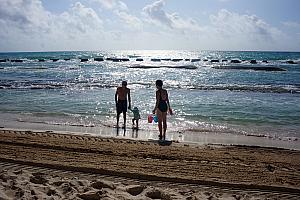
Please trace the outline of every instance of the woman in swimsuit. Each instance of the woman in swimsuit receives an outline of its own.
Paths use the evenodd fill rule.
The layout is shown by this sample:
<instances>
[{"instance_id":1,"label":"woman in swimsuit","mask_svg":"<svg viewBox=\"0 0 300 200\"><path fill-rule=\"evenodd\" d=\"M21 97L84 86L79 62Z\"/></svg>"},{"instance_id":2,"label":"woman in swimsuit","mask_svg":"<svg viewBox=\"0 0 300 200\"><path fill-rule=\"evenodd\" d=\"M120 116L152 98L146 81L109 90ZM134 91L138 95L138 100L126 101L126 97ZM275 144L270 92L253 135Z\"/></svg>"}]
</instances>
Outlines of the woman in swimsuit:
<instances>
[{"instance_id":1,"label":"woman in swimsuit","mask_svg":"<svg viewBox=\"0 0 300 200\"><path fill-rule=\"evenodd\" d=\"M156 83L157 90L156 93L156 104L154 109L153 110L153 114L155 114L156 112L158 119L158 126L160 134L159 137L160 141L161 139L165 140L165 138L167 127L167 113L168 109L169 111L172 116L172 112L169 101L168 94L167 90L166 90L162 88L163 84L164 83L160 80L157 80Z\"/></svg>"}]
</instances>

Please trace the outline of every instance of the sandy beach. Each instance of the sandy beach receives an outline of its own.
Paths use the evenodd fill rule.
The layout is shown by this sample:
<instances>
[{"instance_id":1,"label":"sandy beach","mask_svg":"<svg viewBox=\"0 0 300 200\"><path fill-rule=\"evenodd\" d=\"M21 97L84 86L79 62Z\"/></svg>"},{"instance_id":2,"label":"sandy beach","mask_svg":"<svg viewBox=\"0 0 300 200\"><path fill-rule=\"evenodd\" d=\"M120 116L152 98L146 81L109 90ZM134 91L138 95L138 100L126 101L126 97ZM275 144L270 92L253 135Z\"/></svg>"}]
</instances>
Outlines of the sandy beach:
<instances>
[{"instance_id":1,"label":"sandy beach","mask_svg":"<svg viewBox=\"0 0 300 200\"><path fill-rule=\"evenodd\" d=\"M44 132L0 129L0 199L300 199L300 151L294 150L249 146L197 145L185 143L174 143L170 146L161 146L154 142L148 141L98 137L56 133L49 131Z\"/></svg>"}]
</instances>

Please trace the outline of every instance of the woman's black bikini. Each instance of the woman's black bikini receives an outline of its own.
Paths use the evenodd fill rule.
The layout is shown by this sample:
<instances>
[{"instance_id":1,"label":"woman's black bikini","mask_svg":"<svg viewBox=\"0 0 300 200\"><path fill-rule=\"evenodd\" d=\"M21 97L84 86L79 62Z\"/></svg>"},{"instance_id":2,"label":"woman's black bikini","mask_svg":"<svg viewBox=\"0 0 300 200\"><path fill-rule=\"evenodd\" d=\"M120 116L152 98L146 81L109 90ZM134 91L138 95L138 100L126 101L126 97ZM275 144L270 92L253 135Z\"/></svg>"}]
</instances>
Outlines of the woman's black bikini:
<instances>
[{"instance_id":1,"label":"woman's black bikini","mask_svg":"<svg viewBox=\"0 0 300 200\"><path fill-rule=\"evenodd\" d=\"M158 108L161 112L167 112L168 108L168 106L166 100L163 100L161 95L161 91L163 90L159 90L160 98Z\"/></svg>"}]
</instances>

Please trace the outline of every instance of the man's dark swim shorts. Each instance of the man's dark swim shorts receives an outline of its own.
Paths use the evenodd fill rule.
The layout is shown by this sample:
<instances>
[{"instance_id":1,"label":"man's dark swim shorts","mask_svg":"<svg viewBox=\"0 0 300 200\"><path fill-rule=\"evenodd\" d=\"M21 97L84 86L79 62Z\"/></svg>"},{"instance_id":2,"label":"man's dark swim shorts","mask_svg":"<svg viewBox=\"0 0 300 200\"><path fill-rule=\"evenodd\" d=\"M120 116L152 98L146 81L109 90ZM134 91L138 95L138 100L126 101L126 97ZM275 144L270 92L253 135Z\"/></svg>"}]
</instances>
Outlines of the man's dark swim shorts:
<instances>
[{"instance_id":1,"label":"man's dark swim shorts","mask_svg":"<svg viewBox=\"0 0 300 200\"><path fill-rule=\"evenodd\" d=\"M127 100L119 100L117 103L117 113L122 113L127 112Z\"/></svg>"}]
</instances>

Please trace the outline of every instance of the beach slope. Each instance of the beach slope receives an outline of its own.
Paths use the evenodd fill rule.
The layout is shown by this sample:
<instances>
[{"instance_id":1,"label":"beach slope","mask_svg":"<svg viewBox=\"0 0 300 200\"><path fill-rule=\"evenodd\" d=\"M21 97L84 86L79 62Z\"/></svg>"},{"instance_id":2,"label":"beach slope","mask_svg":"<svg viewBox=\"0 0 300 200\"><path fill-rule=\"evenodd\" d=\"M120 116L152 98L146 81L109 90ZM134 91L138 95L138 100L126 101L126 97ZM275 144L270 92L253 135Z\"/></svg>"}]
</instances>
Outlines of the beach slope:
<instances>
[{"instance_id":1,"label":"beach slope","mask_svg":"<svg viewBox=\"0 0 300 200\"><path fill-rule=\"evenodd\" d=\"M48 132L39 132L1 129L0 134L0 162L35 167L52 169L53 173L47 174L51 178L45 178L40 174L36 175L32 172L18 172L0 169L0 199L12 198L11 195L16 195L19 187L12 187L8 180L15 180L22 176L36 179L36 184L46 185L54 179L55 170L62 170L70 172L95 174L102 176L122 177L132 180L147 181L151 183L171 183L235 189L236 190L246 190L265 191L279 193L285 193L296 196L300 194L300 151L272 148L237 146L218 146L214 145L200 146L189 144L174 143L170 146L160 146L154 142L111 138L106 138ZM141 195L147 195L146 185L140 184L136 187L122 183L127 194L117 193L125 199L144 199ZM98 181L89 178L82 187L86 185L94 190L85 189L76 191L76 198L83 198L85 193L90 192L100 198L102 194L100 189L108 188L116 193L116 186L94 187L90 187ZM184 194L178 193L179 196L173 195L173 199L185 197L193 197L192 193ZM55 192L51 196L62 197L63 193ZM163 188L156 193L162 200ZM132 194L128 193L128 187L134 187ZM7 179L10 173L15 174ZM53 185L51 190L56 191ZM143 196L146 198L153 199L148 196ZM27 193L35 196L36 194ZM183 188L191 188L187 186Z\"/></svg>"}]
</instances>

